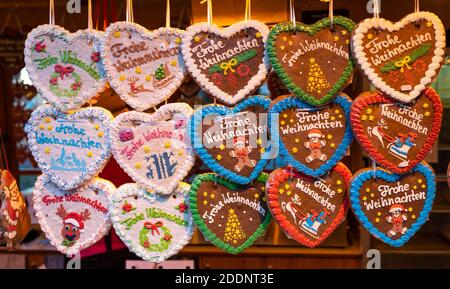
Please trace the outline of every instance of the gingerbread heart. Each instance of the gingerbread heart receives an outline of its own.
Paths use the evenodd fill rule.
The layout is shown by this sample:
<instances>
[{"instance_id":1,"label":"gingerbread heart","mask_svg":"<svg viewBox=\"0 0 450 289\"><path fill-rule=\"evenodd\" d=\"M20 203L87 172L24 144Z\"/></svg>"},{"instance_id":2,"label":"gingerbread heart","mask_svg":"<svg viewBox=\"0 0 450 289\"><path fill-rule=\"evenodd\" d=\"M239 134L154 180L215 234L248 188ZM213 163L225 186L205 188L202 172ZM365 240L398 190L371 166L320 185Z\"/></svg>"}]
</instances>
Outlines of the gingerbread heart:
<instances>
[{"instance_id":1,"label":"gingerbread heart","mask_svg":"<svg viewBox=\"0 0 450 289\"><path fill-rule=\"evenodd\" d=\"M152 262L159 263L178 253L184 246L188 244L193 234L194 228L194 224L193 219L188 207L188 201L189 185L185 183L180 183L180 187L175 190L172 195L162 195L149 193L147 190L135 184L125 184L118 188L117 193L109 198L110 204L111 216L115 230L122 240L130 250L143 259Z\"/></svg>"},{"instance_id":2,"label":"gingerbread heart","mask_svg":"<svg viewBox=\"0 0 450 289\"><path fill-rule=\"evenodd\" d=\"M192 108L184 103L171 103L162 106L153 114L132 111L120 114L113 122L111 131L112 149L113 154L118 163L131 178L145 188L165 194L170 194L189 172L194 164L195 160L187 132L187 124L193 112Z\"/></svg>"},{"instance_id":3,"label":"gingerbread heart","mask_svg":"<svg viewBox=\"0 0 450 289\"><path fill-rule=\"evenodd\" d=\"M102 169L111 156L110 137L110 123L114 117L108 110L98 107L83 108L70 113L64 113L49 105L43 105L34 110L26 126L26 131L30 150L43 174L48 175L53 183L62 189L67 190L76 188L96 176Z\"/></svg>"},{"instance_id":4,"label":"gingerbread heart","mask_svg":"<svg viewBox=\"0 0 450 289\"><path fill-rule=\"evenodd\" d=\"M183 36L182 53L188 69L194 80L207 92L227 104L232 105L240 101L257 89L266 79L269 67L266 57L265 46L269 30L265 24L254 20L249 20L236 23L223 29L213 24L201 23L195 24L187 28L186 32Z\"/></svg>"},{"instance_id":5,"label":"gingerbread heart","mask_svg":"<svg viewBox=\"0 0 450 289\"><path fill-rule=\"evenodd\" d=\"M63 28L55 25L40 25L32 30L28 35L26 40L24 53L26 66L29 76L33 83L44 99L59 109L65 111L78 108L105 88L106 77L100 55L102 32L98 31L80 30L75 33L71 33Z\"/></svg>"},{"instance_id":6,"label":"gingerbread heart","mask_svg":"<svg viewBox=\"0 0 450 289\"><path fill-rule=\"evenodd\" d=\"M26 237L31 228L31 222L25 199L20 191L15 178L8 170L0 170L0 244L6 242L8 249L14 249Z\"/></svg>"},{"instance_id":7,"label":"gingerbread heart","mask_svg":"<svg viewBox=\"0 0 450 289\"><path fill-rule=\"evenodd\" d=\"M329 29L331 25L329 18L325 18L312 25L297 23L295 29L291 22L279 23L271 29L268 40L267 48L270 61L274 70L288 89L296 96L309 104L316 106L321 106L331 101L351 82L354 68L354 64L350 52L350 36L355 24L351 19L336 15L333 20L333 30Z\"/></svg>"},{"instance_id":8,"label":"gingerbread heart","mask_svg":"<svg viewBox=\"0 0 450 289\"><path fill-rule=\"evenodd\" d=\"M73 255L97 242L108 233L111 225L107 199L108 195L114 194L116 189L112 183L104 179L96 178L83 186L73 190L62 190L53 184L47 176L41 174L36 182L33 194L33 206L41 228L52 245L65 255Z\"/></svg>"},{"instance_id":9,"label":"gingerbread heart","mask_svg":"<svg viewBox=\"0 0 450 289\"><path fill-rule=\"evenodd\" d=\"M393 172L401 174L409 171L423 160L430 151L438 138L441 127L443 109L439 95L431 88L427 88L412 104L399 103L377 92L369 93L364 93L355 100L351 109L351 124L356 138L360 143L363 149L381 166Z\"/></svg>"},{"instance_id":10,"label":"gingerbread heart","mask_svg":"<svg viewBox=\"0 0 450 289\"><path fill-rule=\"evenodd\" d=\"M273 101L269 110L269 122L272 139L279 145L280 156L290 165L302 172L313 177L318 177L326 173L338 163L346 154L353 140L353 136L349 120L350 107L352 102L350 98L343 93L326 106L320 107L315 107L308 104L293 96L282 96Z\"/></svg>"},{"instance_id":11,"label":"gingerbread heart","mask_svg":"<svg viewBox=\"0 0 450 289\"><path fill-rule=\"evenodd\" d=\"M211 170L228 179L240 184L246 184L251 182L259 176L267 163L269 151L266 151L267 145L267 117L266 112L270 104L270 100L262 96L255 96L246 99L233 108L229 108L225 106L216 104L203 106L196 110L189 123L189 130L192 146L202 160Z\"/></svg>"},{"instance_id":12,"label":"gingerbread heart","mask_svg":"<svg viewBox=\"0 0 450 289\"><path fill-rule=\"evenodd\" d=\"M358 24L352 36L352 50L355 58L373 86L389 96L397 100L408 103L419 96L432 82L437 75L444 60L446 43L444 26L440 20L435 14L428 12L416 12L408 15L398 22L394 23L382 18L378 19L374 18L367 19Z\"/></svg>"},{"instance_id":13,"label":"gingerbread heart","mask_svg":"<svg viewBox=\"0 0 450 289\"><path fill-rule=\"evenodd\" d=\"M263 173L258 177L254 183L250 185L242 186L224 179L212 173L197 175L191 185L190 198L190 208L192 212L195 223L205 238L219 248L231 254L237 254L243 251L250 246L260 237L264 234L271 221L271 215L268 210L264 195L265 185L268 175Z\"/></svg>"},{"instance_id":14,"label":"gingerbread heart","mask_svg":"<svg viewBox=\"0 0 450 289\"><path fill-rule=\"evenodd\" d=\"M106 29L102 51L102 56L110 84L121 98L128 104L136 110L143 111L155 106L171 96L182 83L186 73L185 66L181 54L180 48L183 31L175 28L161 28L151 32L138 24L127 22L114 22Z\"/></svg>"},{"instance_id":15,"label":"gingerbread heart","mask_svg":"<svg viewBox=\"0 0 450 289\"><path fill-rule=\"evenodd\" d=\"M338 163L330 172L329 174L317 179L302 174L290 167L277 169L270 174L267 184L267 189L266 194L269 208L274 218L283 230L289 237L306 246L311 247L315 247L324 241L341 223L344 219L349 205L348 201L347 190L351 176L350 170L343 163Z\"/></svg>"},{"instance_id":16,"label":"gingerbread heart","mask_svg":"<svg viewBox=\"0 0 450 289\"><path fill-rule=\"evenodd\" d=\"M393 174L378 167L375 171L372 169L363 169L359 171L353 176L350 187L350 200L352 209L360 223L375 237L388 244L394 247L400 247L410 240L413 236L428 219L434 201L436 188L435 175L431 167L427 163L423 162L412 169L411 173L401 175Z\"/></svg>"}]
</instances>

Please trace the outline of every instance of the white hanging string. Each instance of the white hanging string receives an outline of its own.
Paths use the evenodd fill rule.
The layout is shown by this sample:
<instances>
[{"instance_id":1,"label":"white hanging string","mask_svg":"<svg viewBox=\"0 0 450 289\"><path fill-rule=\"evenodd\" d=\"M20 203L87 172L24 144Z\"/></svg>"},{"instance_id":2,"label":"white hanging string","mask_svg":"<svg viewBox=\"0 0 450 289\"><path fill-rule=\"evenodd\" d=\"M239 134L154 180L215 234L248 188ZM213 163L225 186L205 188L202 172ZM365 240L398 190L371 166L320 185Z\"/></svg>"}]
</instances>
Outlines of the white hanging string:
<instances>
[{"instance_id":1,"label":"white hanging string","mask_svg":"<svg viewBox=\"0 0 450 289\"><path fill-rule=\"evenodd\" d=\"M293 27L294 31L295 30L296 24L296 18L295 11L294 0L290 0L290 19L292 23Z\"/></svg>"},{"instance_id":2,"label":"white hanging string","mask_svg":"<svg viewBox=\"0 0 450 289\"><path fill-rule=\"evenodd\" d=\"M166 28L170 28L170 0L166 0Z\"/></svg>"},{"instance_id":3,"label":"white hanging string","mask_svg":"<svg viewBox=\"0 0 450 289\"><path fill-rule=\"evenodd\" d=\"M128 22L132 22L133 24L134 20L133 9L133 4L132 0L126 0L126 21Z\"/></svg>"},{"instance_id":4,"label":"white hanging string","mask_svg":"<svg viewBox=\"0 0 450 289\"><path fill-rule=\"evenodd\" d=\"M212 24L212 0L203 0L199 3L202 4L207 3L207 22L208 24Z\"/></svg>"},{"instance_id":5,"label":"white hanging string","mask_svg":"<svg viewBox=\"0 0 450 289\"><path fill-rule=\"evenodd\" d=\"M415 0L415 10L416 14L418 12L420 12L420 0Z\"/></svg>"},{"instance_id":6,"label":"white hanging string","mask_svg":"<svg viewBox=\"0 0 450 289\"><path fill-rule=\"evenodd\" d=\"M93 26L92 11L92 1L90 0L88 0L88 30L91 31L93 30Z\"/></svg>"},{"instance_id":7,"label":"white hanging string","mask_svg":"<svg viewBox=\"0 0 450 289\"><path fill-rule=\"evenodd\" d=\"M245 15L245 20L247 21L251 19L251 0L246 0Z\"/></svg>"},{"instance_id":8,"label":"white hanging string","mask_svg":"<svg viewBox=\"0 0 450 289\"><path fill-rule=\"evenodd\" d=\"M380 5L379 1L381 0L374 0L373 13L374 11L374 18L375 18L379 19L380 17Z\"/></svg>"},{"instance_id":9,"label":"white hanging string","mask_svg":"<svg viewBox=\"0 0 450 289\"><path fill-rule=\"evenodd\" d=\"M54 0L50 0L49 7L49 24L51 25L55 25L55 13L54 4Z\"/></svg>"},{"instance_id":10,"label":"white hanging string","mask_svg":"<svg viewBox=\"0 0 450 289\"><path fill-rule=\"evenodd\" d=\"M334 28L334 9L333 0L329 0L329 11L330 27L332 31Z\"/></svg>"}]
</instances>

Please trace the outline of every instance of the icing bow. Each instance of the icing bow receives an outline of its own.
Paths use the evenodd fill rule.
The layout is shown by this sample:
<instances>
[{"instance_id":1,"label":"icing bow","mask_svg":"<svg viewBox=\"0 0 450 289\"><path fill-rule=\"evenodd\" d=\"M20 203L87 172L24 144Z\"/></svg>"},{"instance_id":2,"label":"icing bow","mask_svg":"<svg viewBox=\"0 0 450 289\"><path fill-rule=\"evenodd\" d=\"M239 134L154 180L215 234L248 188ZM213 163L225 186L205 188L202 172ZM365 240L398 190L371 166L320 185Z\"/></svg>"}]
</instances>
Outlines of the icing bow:
<instances>
[{"instance_id":1,"label":"icing bow","mask_svg":"<svg viewBox=\"0 0 450 289\"><path fill-rule=\"evenodd\" d=\"M237 60L234 58L233 58L228 62L224 62L220 64L220 68L223 70L223 74L226 75L229 73L226 71L230 70L233 74L235 71L236 70L232 68L237 65Z\"/></svg>"},{"instance_id":2,"label":"icing bow","mask_svg":"<svg viewBox=\"0 0 450 289\"><path fill-rule=\"evenodd\" d=\"M411 61L411 57L409 56L405 56L403 59L396 62L395 61L395 66L398 68L400 68L400 72L402 73L404 72L404 68L406 65L406 68L411 69L411 66L409 64Z\"/></svg>"},{"instance_id":3,"label":"icing bow","mask_svg":"<svg viewBox=\"0 0 450 289\"><path fill-rule=\"evenodd\" d=\"M158 229L160 226L161 228L163 224L162 221L160 221L153 223L149 221L147 221L144 223L144 227L150 230L152 234L153 237L155 232L159 235L160 235L160 233Z\"/></svg>"},{"instance_id":4,"label":"icing bow","mask_svg":"<svg viewBox=\"0 0 450 289\"><path fill-rule=\"evenodd\" d=\"M74 70L75 69L71 66L65 66L58 64L56 65L55 66L55 72L60 74L61 79L63 80L64 78L64 76L69 76Z\"/></svg>"}]
</instances>

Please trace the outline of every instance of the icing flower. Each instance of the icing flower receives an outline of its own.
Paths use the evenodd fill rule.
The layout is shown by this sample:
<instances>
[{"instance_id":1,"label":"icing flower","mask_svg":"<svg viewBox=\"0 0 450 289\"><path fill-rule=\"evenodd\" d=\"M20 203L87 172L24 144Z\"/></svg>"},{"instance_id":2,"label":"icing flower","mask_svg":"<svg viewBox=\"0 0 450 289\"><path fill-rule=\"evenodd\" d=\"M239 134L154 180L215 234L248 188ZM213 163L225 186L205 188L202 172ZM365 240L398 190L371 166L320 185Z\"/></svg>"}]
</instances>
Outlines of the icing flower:
<instances>
[{"instance_id":1,"label":"icing flower","mask_svg":"<svg viewBox=\"0 0 450 289\"><path fill-rule=\"evenodd\" d=\"M172 237L172 235L168 234L164 234L163 239L166 241L170 241Z\"/></svg>"},{"instance_id":2,"label":"icing flower","mask_svg":"<svg viewBox=\"0 0 450 289\"><path fill-rule=\"evenodd\" d=\"M49 81L49 83L53 85L57 85L57 77L53 77L55 78L51 78Z\"/></svg>"},{"instance_id":3,"label":"icing flower","mask_svg":"<svg viewBox=\"0 0 450 289\"><path fill-rule=\"evenodd\" d=\"M187 209L188 208L186 204L184 202L182 203L181 203L176 207L177 211L178 209L180 213L184 213Z\"/></svg>"},{"instance_id":4,"label":"icing flower","mask_svg":"<svg viewBox=\"0 0 450 289\"><path fill-rule=\"evenodd\" d=\"M137 208L133 208L132 204L131 204L126 201L125 202L122 207L122 214L124 214L132 211L136 209Z\"/></svg>"},{"instance_id":5,"label":"icing flower","mask_svg":"<svg viewBox=\"0 0 450 289\"><path fill-rule=\"evenodd\" d=\"M146 240L146 241L143 242L143 246L146 248L148 248L150 246L150 242Z\"/></svg>"},{"instance_id":6,"label":"icing flower","mask_svg":"<svg viewBox=\"0 0 450 289\"><path fill-rule=\"evenodd\" d=\"M42 52L46 52L46 43L45 45L44 40L41 41L37 43L36 43L35 47L35 51L39 53Z\"/></svg>"},{"instance_id":7,"label":"icing flower","mask_svg":"<svg viewBox=\"0 0 450 289\"><path fill-rule=\"evenodd\" d=\"M246 76L251 72L249 66L245 64L242 64L237 67L237 71L238 75L244 77L242 76Z\"/></svg>"},{"instance_id":8,"label":"icing flower","mask_svg":"<svg viewBox=\"0 0 450 289\"><path fill-rule=\"evenodd\" d=\"M100 52L93 52L91 55L91 60L96 63L100 62Z\"/></svg>"},{"instance_id":9,"label":"icing flower","mask_svg":"<svg viewBox=\"0 0 450 289\"><path fill-rule=\"evenodd\" d=\"M217 72L212 75L212 80L216 85L220 85L222 81L222 75L221 77L220 73Z\"/></svg>"},{"instance_id":10,"label":"icing flower","mask_svg":"<svg viewBox=\"0 0 450 289\"><path fill-rule=\"evenodd\" d=\"M71 87L74 91L79 89L81 86L81 82L76 82L74 83L73 83Z\"/></svg>"}]
</instances>

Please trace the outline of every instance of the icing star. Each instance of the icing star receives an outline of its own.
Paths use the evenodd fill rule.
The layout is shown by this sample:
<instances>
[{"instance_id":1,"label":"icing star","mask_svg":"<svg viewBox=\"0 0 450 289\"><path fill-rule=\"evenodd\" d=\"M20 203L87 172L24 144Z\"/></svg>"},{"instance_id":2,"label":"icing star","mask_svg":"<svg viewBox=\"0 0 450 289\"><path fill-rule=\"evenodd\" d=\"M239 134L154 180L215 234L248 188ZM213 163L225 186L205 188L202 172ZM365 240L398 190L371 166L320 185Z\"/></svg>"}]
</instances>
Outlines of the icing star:
<instances>
[{"instance_id":1,"label":"icing star","mask_svg":"<svg viewBox=\"0 0 450 289\"><path fill-rule=\"evenodd\" d=\"M171 65L175 67L177 65L177 61L176 60L172 60L170 63Z\"/></svg>"},{"instance_id":2,"label":"icing star","mask_svg":"<svg viewBox=\"0 0 450 289\"><path fill-rule=\"evenodd\" d=\"M283 41L287 41L287 37L285 36L283 37L282 38Z\"/></svg>"},{"instance_id":3,"label":"icing star","mask_svg":"<svg viewBox=\"0 0 450 289\"><path fill-rule=\"evenodd\" d=\"M147 75L145 78L146 81L151 81L152 80L152 76L151 75Z\"/></svg>"},{"instance_id":4,"label":"icing star","mask_svg":"<svg viewBox=\"0 0 450 289\"><path fill-rule=\"evenodd\" d=\"M428 103L425 103L421 106L426 109L427 108L429 107Z\"/></svg>"},{"instance_id":5,"label":"icing star","mask_svg":"<svg viewBox=\"0 0 450 289\"><path fill-rule=\"evenodd\" d=\"M219 153L216 157L216 159L220 161L222 158L222 157Z\"/></svg>"},{"instance_id":6,"label":"icing star","mask_svg":"<svg viewBox=\"0 0 450 289\"><path fill-rule=\"evenodd\" d=\"M371 113L372 115L373 110L370 108L369 107L366 111L366 113L370 115Z\"/></svg>"},{"instance_id":7,"label":"icing star","mask_svg":"<svg viewBox=\"0 0 450 289\"><path fill-rule=\"evenodd\" d=\"M361 118L363 121L367 120L367 115L362 115Z\"/></svg>"},{"instance_id":8,"label":"icing star","mask_svg":"<svg viewBox=\"0 0 450 289\"><path fill-rule=\"evenodd\" d=\"M170 142L166 142L164 145L165 148L170 148L171 147L171 143Z\"/></svg>"},{"instance_id":9,"label":"icing star","mask_svg":"<svg viewBox=\"0 0 450 289\"><path fill-rule=\"evenodd\" d=\"M49 154L51 151L51 149L47 147L47 148L44 149L44 153L47 154Z\"/></svg>"},{"instance_id":10,"label":"icing star","mask_svg":"<svg viewBox=\"0 0 450 289\"><path fill-rule=\"evenodd\" d=\"M281 51L285 50L285 46L281 45L280 48Z\"/></svg>"},{"instance_id":11,"label":"icing star","mask_svg":"<svg viewBox=\"0 0 450 289\"><path fill-rule=\"evenodd\" d=\"M95 130L99 130L100 126L97 124L95 124L94 127Z\"/></svg>"},{"instance_id":12,"label":"icing star","mask_svg":"<svg viewBox=\"0 0 450 289\"><path fill-rule=\"evenodd\" d=\"M283 114L283 118L287 119L286 118L289 116L287 114Z\"/></svg>"},{"instance_id":13,"label":"icing star","mask_svg":"<svg viewBox=\"0 0 450 289\"><path fill-rule=\"evenodd\" d=\"M262 143L262 140L260 139L258 139L256 143L259 145L263 144Z\"/></svg>"},{"instance_id":14,"label":"icing star","mask_svg":"<svg viewBox=\"0 0 450 289\"><path fill-rule=\"evenodd\" d=\"M413 210L412 206L411 208L410 206L408 209L409 212L412 212Z\"/></svg>"},{"instance_id":15,"label":"icing star","mask_svg":"<svg viewBox=\"0 0 450 289\"><path fill-rule=\"evenodd\" d=\"M349 44L350 42L349 38L348 40L347 38L345 41L346 44Z\"/></svg>"},{"instance_id":16,"label":"icing star","mask_svg":"<svg viewBox=\"0 0 450 289\"><path fill-rule=\"evenodd\" d=\"M203 203L205 206L209 203L208 202L207 200L204 200Z\"/></svg>"},{"instance_id":17,"label":"icing star","mask_svg":"<svg viewBox=\"0 0 450 289\"><path fill-rule=\"evenodd\" d=\"M367 39L372 40L373 39L373 35L372 34L368 34L367 37Z\"/></svg>"},{"instance_id":18,"label":"icing star","mask_svg":"<svg viewBox=\"0 0 450 289\"><path fill-rule=\"evenodd\" d=\"M51 131L53 128L50 124L47 128L48 131Z\"/></svg>"},{"instance_id":19,"label":"icing star","mask_svg":"<svg viewBox=\"0 0 450 289\"><path fill-rule=\"evenodd\" d=\"M374 116L372 115L370 115L369 118L370 121L373 121L374 120Z\"/></svg>"},{"instance_id":20,"label":"icing star","mask_svg":"<svg viewBox=\"0 0 450 289\"><path fill-rule=\"evenodd\" d=\"M336 183L337 185L341 185L342 183L342 181L341 180L337 180Z\"/></svg>"},{"instance_id":21,"label":"icing star","mask_svg":"<svg viewBox=\"0 0 450 289\"><path fill-rule=\"evenodd\" d=\"M212 193L210 196L211 199L214 199L215 197L214 193L213 195Z\"/></svg>"},{"instance_id":22,"label":"icing star","mask_svg":"<svg viewBox=\"0 0 450 289\"><path fill-rule=\"evenodd\" d=\"M294 147L292 150L293 153L297 153L298 152L298 148Z\"/></svg>"},{"instance_id":23,"label":"icing star","mask_svg":"<svg viewBox=\"0 0 450 289\"><path fill-rule=\"evenodd\" d=\"M341 33L343 35L347 35L347 31L346 30L342 30Z\"/></svg>"},{"instance_id":24,"label":"icing star","mask_svg":"<svg viewBox=\"0 0 450 289\"><path fill-rule=\"evenodd\" d=\"M195 36L194 39L195 42L199 42L200 40L200 36Z\"/></svg>"},{"instance_id":25,"label":"icing star","mask_svg":"<svg viewBox=\"0 0 450 289\"><path fill-rule=\"evenodd\" d=\"M44 125L40 125L39 128L41 130L45 130L45 126Z\"/></svg>"},{"instance_id":26,"label":"icing star","mask_svg":"<svg viewBox=\"0 0 450 289\"><path fill-rule=\"evenodd\" d=\"M119 31L117 31L113 33L113 37L118 38L122 37L121 36L121 32Z\"/></svg>"},{"instance_id":27,"label":"icing star","mask_svg":"<svg viewBox=\"0 0 450 289\"><path fill-rule=\"evenodd\" d=\"M90 150L88 153L87 151L87 156L90 157L94 156L93 155L93 154Z\"/></svg>"},{"instance_id":28,"label":"icing star","mask_svg":"<svg viewBox=\"0 0 450 289\"><path fill-rule=\"evenodd\" d=\"M178 152L178 156L182 156L184 153L184 151L183 150L179 150Z\"/></svg>"},{"instance_id":29,"label":"icing star","mask_svg":"<svg viewBox=\"0 0 450 289\"><path fill-rule=\"evenodd\" d=\"M224 150L225 149L225 145L223 144L222 143L219 147L220 150Z\"/></svg>"},{"instance_id":30,"label":"icing star","mask_svg":"<svg viewBox=\"0 0 450 289\"><path fill-rule=\"evenodd\" d=\"M289 46L293 46L293 41L289 41L288 44Z\"/></svg>"},{"instance_id":31,"label":"icing star","mask_svg":"<svg viewBox=\"0 0 450 289\"><path fill-rule=\"evenodd\" d=\"M142 73L142 68L138 66L138 67L135 68L135 73L140 74Z\"/></svg>"},{"instance_id":32,"label":"icing star","mask_svg":"<svg viewBox=\"0 0 450 289\"><path fill-rule=\"evenodd\" d=\"M428 27L432 27L433 25L431 21L430 21L428 22L427 22L426 26Z\"/></svg>"},{"instance_id":33,"label":"icing star","mask_svg":"<svg viewBox=\"0 0 450 289\"><path fill-rule=\"evenodd\" d=\"M327 137L328 140L330 140L334 137L330 134L328 134Z\"/></svg>"},{"instance_id":34,"label":"icing star","mask_svg":"<svg viewBox=\"0 0 450 289\"><path fill-rule=\"evenodd\" d=\"M149 153L150 151L150 147L146 146L145 147L144 145L143 150L145 153Z\"/></svg>"},{"instance_id":35,"label":"icing star","mask_svg":"<svg viewBox=\"0 0 450 289\"><path fill-rule=\"evenodd\" d=\"M142 166L140 162L136 162L138 163L135 163L135 167L136 169L140 169Z\"/></svg>"},{"instance_id":36,"label":"icing star","mask_svg":"<svg viewBox=\"0 0 450 289\"><path fill-rule=\"evenodd\" d=\"M294 119L290 119L289 121L291 124L294 123Z\"/></svg>"},{"instance_id":37,"label":"icing star","mask_svg":"<svg viewBox=\"0 0 450 289\"><path fill-rule=\"evenodd\" d=\"M413 219L417 218L416 217L414 213L411 217Z\"/></svg>"},{"instance_id":38,"label":"icing star","mask_svg":"<svg viewBox=\"0 0 450 289\"><path fill-rule=\"evenodd\" d=\"M181 38L179 37L178 36L175 40L176 45L177 44L180 44L181 42Z\"/></svg>"},{"instance_id":39,"label":"icing star","mask_svg":"<svg viewBox=\"0 0 450 289\"><path fill-rule=\"evenodd\" d=\"M293 193L291 191L287 191L286 195L289 196Z\"/></svg>"},{"instance_id":40,"label":"icing star","mask_svg":"<svg viewBox=\"0 0 450 289\"><path fill-rule=\"evenodd\" d=\"M261 38L262 37L260 32L256 32L255 37L257 38Z\"/></svg>"},{"instance_id":41,"label":"icing star","mask_svg":"<svg viewBox=\"0 0 450 289\"><path fill-rule=\"evenodd\" d=\"M49 117L45 117L44 120L46 123L50 123L51 122L51 118Z\"/></svg>"},{"instance_id":42,"label":"icing star","mask_svg":"<svg viewBox=\"0 0 450 289\"><path fill-rule=\"evenodd\" d=\"M332 142L330 145L331 148L334 148L335 146L334 142L333 144Z\"/></svg>"},{"instance_id":43,"label":"icing star","mask_svg":"<svg viewBox=\"0 0 450 289\"><path fill-rule=\"evenodd\" d=\"M265 148L262 147L260 150L260 153L264 153L265 152Z\"/></svg>"},{"instance_id":44,"label":"icing star","mask_svg":"<svg viewBox=\"0 0 450 289\"><path fill-rule=\"evenodd\" d=\"M205 191L204 193L203 191L203 195L205 198L208 194L209 193Z\"/></svg>"},{"instance_id":45,"label":"icing star","mask_svg":"<svg viewBox=\"0 0 450 289\"><path fill-rule=\"evenodd\" d=\"M428 111L427 111L423 114L427 117L431 116L430 115L430 112Z\"/></svg>"},{"instance_id":46,"label":"icing star","mask_svg":"<svg viewBox=\"0 0 450 289\"><path fill-rule=\"evenodd\" d=\"M97 133L98 138L99 137L103 137L104 133L103 135L103 131L102 133L101 131Z\"/></svg>"},{"instance_id":47,"label":"icing star","mask_svg":"<svg viewBox=\"0 0 450 289\"><path fill-rule=\"evenodd\" d=\"M124 81L126 78L126 76L124 75L120 75L119 78L120 81Z\"/></svg>"},{"instance_id":48,"label":"icing star","mask_svg":"<svg viewBox=\"0 0 450 289\"><path fill-rule=\"evenodd\" d=\"M340 188L338 188L337 191L338 194L342 193L343 190Z\"/></svg>"},{"instance_id":49,"label":"icing star","mask_svg":"<svg viewBox=\"0 0 450 289\"><path fill-rule=\"evenodd\" d=\"M376 223L379 223L380 222L380 218L377 217L375 220Z\"/></svg>"},{"instance_id":50,"label":"icing star","mask_svg":"<svg viewBox=\"0 0 450 289\"><path fill-rule=\"evenodd\" d=\"M255 193L254 198L257 199L259 198L259 194Z\"/></svg>"},{"instance_id":51,"label":"icing star","mask_svg":"<svg viewBox=\"0 0 450 289\"><path fill-rule=\"evenodd\" d=\"M367 199L368 198L364 196L362 199L364 200L362 201L366 201Z\"/></svg>"},{"instance_id":52,"label":"icing star","mask_svg":"<svg viewBox=\"0 0 450 289\"><path fill-rule=\"evenodd\" d=\"M281 125L285 125L285 121L281 121L280 123Z\"/></svg>"},{"instance_id":53,"label":"icing star","mask_svg":"<svg viewBox=\"0 0 450 289\"><path fill-rule=\"evenodd\" d=\"M370 188L366 188L365 191L367 193L368 193L372 190Z\"/></svg>"},{"instance_id":54,"label":"icing star","mask_svg":"<svg viewBox=\"0 0 450 289\"><path fill-rule=\"evenodd\" d=\"M300 141L297 137L294 141L297 145Z\"/></svg>"},{"instance_id":55,"label":"icing star","mask_svg":"<svg viewBox=\"0 0 450 289\"><path fill-rule=\"evenodd\" d=\"M334 41L339 41L339 36L335 36L334 39Z\"/></svg>"}]
</instances>

